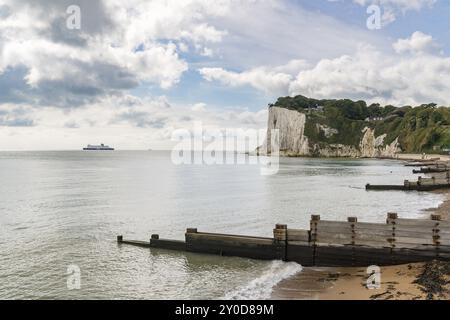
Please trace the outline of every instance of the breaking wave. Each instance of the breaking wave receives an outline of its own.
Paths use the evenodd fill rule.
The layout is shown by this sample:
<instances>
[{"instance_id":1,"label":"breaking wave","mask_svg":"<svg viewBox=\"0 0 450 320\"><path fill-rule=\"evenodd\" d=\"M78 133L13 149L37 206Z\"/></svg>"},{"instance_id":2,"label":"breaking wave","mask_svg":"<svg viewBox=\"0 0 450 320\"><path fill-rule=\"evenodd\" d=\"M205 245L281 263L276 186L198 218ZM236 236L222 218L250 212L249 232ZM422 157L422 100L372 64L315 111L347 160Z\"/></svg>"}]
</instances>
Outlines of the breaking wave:
<instances>
[{"instance_id":1,"label":"breaking wave","mask_svg":"<svg viewBox=\"0 0 450 320\"><path fill-rule=\"evenodd\" d=\"M271 296L273 288L281 281L294 275L302 271L302 266L296 263L292 262L273 261L270 265L268 270L265 270L260 276L244 286L225 294L223 299L228 300L260 300L269 299Z\"/></svg>"}]
</instances>

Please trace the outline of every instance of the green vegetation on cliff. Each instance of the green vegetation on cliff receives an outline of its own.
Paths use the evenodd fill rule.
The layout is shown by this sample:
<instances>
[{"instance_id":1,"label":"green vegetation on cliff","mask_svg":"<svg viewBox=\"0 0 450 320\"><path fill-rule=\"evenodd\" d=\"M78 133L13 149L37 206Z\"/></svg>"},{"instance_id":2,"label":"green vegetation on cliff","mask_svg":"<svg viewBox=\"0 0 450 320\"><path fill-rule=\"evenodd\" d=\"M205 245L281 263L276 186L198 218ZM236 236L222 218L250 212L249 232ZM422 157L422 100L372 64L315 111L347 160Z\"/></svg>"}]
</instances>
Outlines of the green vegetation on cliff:
<instances>
[{"instance_id":1,"label":"green vegetation on cliff","mask_svg":"<svg viewBox=\"0 0 450 320\"><path fill-rule=\"evenodd\" d=\"M358 146L363 135L363 129L367 127L374 129L376 136L387 135L384 141L384 145L392 143L398 137L401 148L404 152L411 153L434 152L436 148L441 149L450 148L450 107L439 107L435 104L428 104L415 107L407 106L399 108L390 105L382 106L375 104L368 106L365 101L354 101L346 99L340 100L322 100L312 99L302 96L279 98L273 106L299 111L307 115L305 134L312 142L319 144L341 144L353 146Z\"/></svg>"}]
</instances>

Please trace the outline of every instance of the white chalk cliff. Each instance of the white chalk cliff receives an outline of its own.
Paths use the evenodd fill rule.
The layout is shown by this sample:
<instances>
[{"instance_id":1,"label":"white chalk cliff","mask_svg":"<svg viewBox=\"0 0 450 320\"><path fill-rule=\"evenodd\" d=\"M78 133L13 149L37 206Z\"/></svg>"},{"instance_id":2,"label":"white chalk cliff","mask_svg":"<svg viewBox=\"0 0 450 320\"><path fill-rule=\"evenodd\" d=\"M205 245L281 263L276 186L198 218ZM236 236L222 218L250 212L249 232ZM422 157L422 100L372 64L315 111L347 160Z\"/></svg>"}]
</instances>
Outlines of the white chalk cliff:
<instances>
[{"instance_id":1,"label":"white chalk cliff","mask_svg":"<svg viewBox=\"0 0 450 320\"><path fill-rule=\"evenodd\" d=\"M362 138L359 147L341 144L337 144L313 143L305 134L305 127L307 119L307 115L298 111L275 107L270 107L269 112L268 129L266 142L257 150L259 154L264 154L271 153L270 144L273 130L278 130L280 151L280 155L285 156L307 156L330 157L364 157L368 158L381 157L393 157L400 151L398 138L389 145L385 145L386 134L376 137L373 129L367 127L361 132ZM324 136L328 138L339 133L337 129L316 123L316 129L323 132Z\"/></svg>"}]
</instances>

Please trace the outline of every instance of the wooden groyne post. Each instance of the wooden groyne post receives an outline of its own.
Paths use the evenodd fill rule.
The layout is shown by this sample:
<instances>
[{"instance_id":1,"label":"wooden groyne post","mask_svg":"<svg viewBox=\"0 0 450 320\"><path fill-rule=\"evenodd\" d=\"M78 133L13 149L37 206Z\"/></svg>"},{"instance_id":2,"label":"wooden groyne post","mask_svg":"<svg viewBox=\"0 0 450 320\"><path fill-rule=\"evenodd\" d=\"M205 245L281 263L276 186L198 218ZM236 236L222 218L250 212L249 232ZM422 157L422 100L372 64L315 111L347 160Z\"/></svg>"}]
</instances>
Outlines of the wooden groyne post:
<instances>
[{"instance_id":1,"label":"wooden groyne post","mask_svg":"<svg viewBox=\"0 0 450 320\"><path fill-rule=\"evenodd\" d=\"M280 259L284 261L287 261L287 225L283 224L276 224L274 231L273 229L274 242L277 252L276 251L276 256Z\"/></svg>"}]
</instances>

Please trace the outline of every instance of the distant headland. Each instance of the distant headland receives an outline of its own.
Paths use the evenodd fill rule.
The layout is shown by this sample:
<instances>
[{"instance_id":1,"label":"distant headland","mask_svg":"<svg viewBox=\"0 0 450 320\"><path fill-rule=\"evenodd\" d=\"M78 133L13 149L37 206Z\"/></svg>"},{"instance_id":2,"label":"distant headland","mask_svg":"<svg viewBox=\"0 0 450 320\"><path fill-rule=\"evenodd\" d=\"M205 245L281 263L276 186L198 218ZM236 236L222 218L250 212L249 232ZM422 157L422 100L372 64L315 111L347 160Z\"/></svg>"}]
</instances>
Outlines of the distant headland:
<instances>
[{"instance_id":1,"label":"distant headland","mask_svg":"<svg viewBox=\"0 0 450 320\"><path fill-rule=\"evenodd\" d=\"M302 96L279 98L276 103L269 105L269 113L267 141L271 140L271 132L274 128L279 130L280 142L280 153L284 156L341 157L361 157L365 158L392 157L399 153L414 153L419 154L426 153L445 154L450 147L450 107L439 107L435 104L426 104L415 107L410 106L396 107L391 105L383 106L376 104L367 105L366 101L353 101L348 99L336 100L323 100L313 99ZM267 142L256 150L261 154L270 153Z\"/></svg>"}]
</instances>

